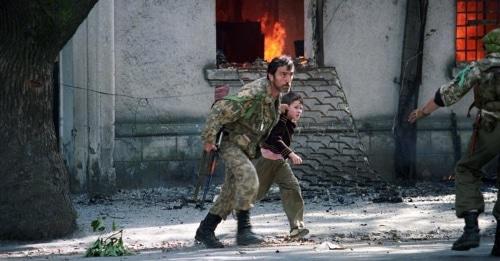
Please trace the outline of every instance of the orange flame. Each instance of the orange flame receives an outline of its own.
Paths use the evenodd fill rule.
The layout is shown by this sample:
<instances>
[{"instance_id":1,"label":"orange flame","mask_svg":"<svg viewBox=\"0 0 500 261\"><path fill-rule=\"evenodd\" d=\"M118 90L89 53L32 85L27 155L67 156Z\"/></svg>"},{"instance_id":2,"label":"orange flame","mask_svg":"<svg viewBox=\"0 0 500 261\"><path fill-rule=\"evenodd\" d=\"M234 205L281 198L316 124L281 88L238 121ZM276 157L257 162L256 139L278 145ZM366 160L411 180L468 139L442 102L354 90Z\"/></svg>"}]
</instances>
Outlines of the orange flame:
<instances>
[{"instance_id":1,"label":"orange flame","mask_svg":"<svg viewBox=\"0 0 500 261\"><path fill-rule=\"evenodd\" d=\"M286 31L284 27L281 22L276 22L270 26L268 15L267 12L260 20L261 30L265 37L264 42L264 59L268 61L277 56L282 55L284 49L286 36Z\"/></svg>"}]
</instances>

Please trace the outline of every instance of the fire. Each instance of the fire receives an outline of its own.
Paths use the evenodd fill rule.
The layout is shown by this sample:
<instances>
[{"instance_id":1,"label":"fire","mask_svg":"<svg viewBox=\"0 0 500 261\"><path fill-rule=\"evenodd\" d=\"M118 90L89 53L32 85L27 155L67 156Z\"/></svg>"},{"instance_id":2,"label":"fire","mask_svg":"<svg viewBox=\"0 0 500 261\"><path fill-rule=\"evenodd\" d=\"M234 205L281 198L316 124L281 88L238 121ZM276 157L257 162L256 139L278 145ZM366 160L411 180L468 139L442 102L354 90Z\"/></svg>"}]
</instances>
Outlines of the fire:
<instances>
[{"instance_id":1,"label":"fire","mask_svg":"<svg viewBox=\"0 0 500 261\"><path fill-rule=\"evenodd\" d=\"M273 58L282 54L284 49L286 36L286 31L283 25L278 21L271 25L269 20L267 12L260 20L261 30L265 37L264 42L264 59L269 61Z\"/></svg>"}]
</instances>

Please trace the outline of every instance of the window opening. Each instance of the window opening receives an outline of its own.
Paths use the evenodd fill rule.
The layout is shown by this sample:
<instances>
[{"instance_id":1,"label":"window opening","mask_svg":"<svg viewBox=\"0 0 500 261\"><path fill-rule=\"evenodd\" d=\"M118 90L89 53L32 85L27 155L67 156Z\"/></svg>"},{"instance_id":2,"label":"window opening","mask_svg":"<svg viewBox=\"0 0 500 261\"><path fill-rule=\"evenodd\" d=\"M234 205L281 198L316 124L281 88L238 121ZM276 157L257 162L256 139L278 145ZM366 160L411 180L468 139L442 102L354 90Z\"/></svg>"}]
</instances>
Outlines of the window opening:
<instances>
[{"instance_id":1,"label":"window opening","mask_svg":"<svg viewBox=\"0 0 500 261\"><path fill-rule=\"evenodd\" d=\"M457 0L456 9L456 62L459 63L475 61L484 57L485 53L481 40L483 36L500 25L500 0Z\"/></svg>"}]
</instances>

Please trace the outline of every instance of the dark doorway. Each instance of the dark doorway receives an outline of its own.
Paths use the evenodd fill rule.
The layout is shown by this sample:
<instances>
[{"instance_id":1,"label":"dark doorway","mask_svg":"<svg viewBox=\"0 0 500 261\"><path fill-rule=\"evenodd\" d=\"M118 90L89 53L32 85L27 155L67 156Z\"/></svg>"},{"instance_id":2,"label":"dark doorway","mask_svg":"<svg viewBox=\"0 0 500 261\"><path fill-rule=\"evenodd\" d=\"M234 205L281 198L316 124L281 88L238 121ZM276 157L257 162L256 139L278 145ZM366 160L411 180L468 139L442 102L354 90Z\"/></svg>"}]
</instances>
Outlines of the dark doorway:
<instances>
[{"instance_id":1,"label":"dark doorway","mask_svg":"<svg viewBox=\"0 0 500 261\"><path fill-rule=\"evenodd\" d=\"M217 34L217 49L222 51L228 61L242 63L256 60L258 58L263 58L264 48L264 36L261 32L259 22L217 22L216 26Z\"/></svg>"}]
</instances>

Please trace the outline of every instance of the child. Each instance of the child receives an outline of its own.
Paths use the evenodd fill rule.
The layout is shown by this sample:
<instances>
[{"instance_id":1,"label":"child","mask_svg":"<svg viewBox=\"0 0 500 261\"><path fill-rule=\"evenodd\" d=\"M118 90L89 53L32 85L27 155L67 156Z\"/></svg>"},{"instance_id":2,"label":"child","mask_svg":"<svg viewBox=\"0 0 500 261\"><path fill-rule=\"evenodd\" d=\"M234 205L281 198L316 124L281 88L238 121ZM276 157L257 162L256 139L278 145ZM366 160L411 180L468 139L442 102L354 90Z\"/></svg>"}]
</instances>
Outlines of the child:
<instances>
[{"instance_id":1,"label":"child","mask_svg":"<svg viewBox=\"0 0 500 261\"><path fill-rule=\"evenodd\" d=\"M280 119L265 141L261 146L262 157L257 160L255 164L259 180L259 190L257 196L257 200L261 200L268 191L271 185L275 183L279 186L282 203L290 225L290 238L299 238L303 237L309 233L308 229L304 228L303 216L304 208L304 202L301 194L301 190L297 179L294 175L287 160L288 158L294 164L301 164L303 159L289 148L297 122L303 113L303 99L298 93L290 92L282 97L282 104L286 104L286 111L280 115Z\"/></svg>"}]
</instances>

